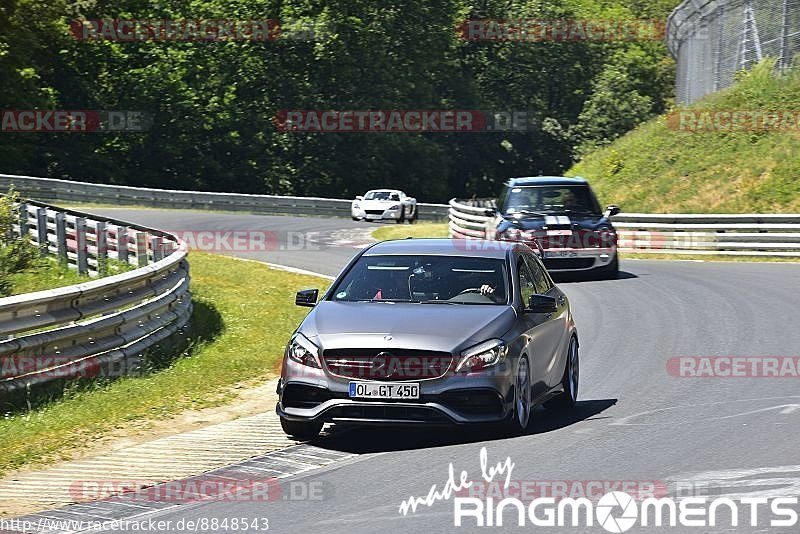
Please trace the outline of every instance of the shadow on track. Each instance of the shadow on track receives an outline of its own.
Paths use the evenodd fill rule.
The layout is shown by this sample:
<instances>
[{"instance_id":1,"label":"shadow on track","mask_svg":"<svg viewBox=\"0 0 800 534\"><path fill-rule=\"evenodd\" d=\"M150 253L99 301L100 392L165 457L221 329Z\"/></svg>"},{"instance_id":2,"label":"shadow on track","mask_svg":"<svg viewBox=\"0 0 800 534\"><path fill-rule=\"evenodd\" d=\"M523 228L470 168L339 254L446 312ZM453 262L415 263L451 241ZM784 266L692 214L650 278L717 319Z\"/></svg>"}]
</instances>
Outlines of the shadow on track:
<instances>
[{"instance_id":1,"label":"shadow on track","mask_svg":"<svg viewBox=\"0 0 800 534\"><path fill-rule=\"evenodd\" d=\"M633 273L626 271L619 271L616 278L601 278L589 276L585 274L581 275L580 273L560 273L550 272L551 276L557 284L579 282L607 282L605 283L612 282L619 280L623 280L639 278L639 276Z\"/></svg>"},{"instance_id":2,"label":"shadow on track","mask_svg":"<svg viewBox=\"0 0 800 534\"><path fill-rule=\"evenodd\" d=\"M330 431L313 442L314 445L322 448L357 454L400 451L490 441L515 437L497 425L474 425L443 427L375 426L355 426L349 427L334 425ZM534 413L535 419L526 435L536 435L554 431L594 417L616 404L617 399L592 400L579 401L574 409L567 411L556 411L539 408Z\"/></svg>"}]
</instances>

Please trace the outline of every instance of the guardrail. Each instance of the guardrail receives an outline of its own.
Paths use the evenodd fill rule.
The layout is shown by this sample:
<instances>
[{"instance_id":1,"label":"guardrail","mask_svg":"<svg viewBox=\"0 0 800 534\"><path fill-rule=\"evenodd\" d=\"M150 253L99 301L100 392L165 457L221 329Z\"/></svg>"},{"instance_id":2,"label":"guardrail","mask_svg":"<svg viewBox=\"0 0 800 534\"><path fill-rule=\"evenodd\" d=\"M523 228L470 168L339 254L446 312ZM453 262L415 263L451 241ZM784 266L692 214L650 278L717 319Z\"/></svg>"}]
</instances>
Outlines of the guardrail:
<instances>
[{"instance_id":1,"label":"guardrail","mask_svg":"<svg viewBox=\"0 0 800 534\"><path fill-rule=\"evenodd\" d=\"M33 391L79 378L117 377L139 371L146 352L158 346L187 325L192 311L186 251L171 234L129 223L58 208L38 202L25 201L19 205L20 219L13 229L21 236L27 236L45 253L53 254L77 270L95 275L104 271L104 264L109 257L139 267L133 270L71 286L8 297L0 298L0 340L0 374L0 402L13 404Z\"/></svg>"},{"instance_id":2,"label":"guardrail","mask_svg":"<svg viewBox=\"0 0 800 534\"><path fill-rule=\"evenodd\" d=\"M613 223L618 235L618 247L621 252L661 254L800 257L800 215L794 214L660 214L622 213L613 217ZM486 215L486 208L493 206L489 200L462 200L452 199L449 204L449 227L451 236L459 238L485 238L491 230L494 218Z\"/></svg>"},{"instance_id":3,"label":"guardrail","mask_svg":"<svg viewBox=\"0 0 800 534\"><path fill-rule=\"evenodd\" d=\"M12 185L24 196L48 201L102 203L175 209L179 208L239 211L268 214L307 215L350 217L352 200L272 195L186 191L99 184L56 179L0 174L0 188L5 189ZM447 218L447 204L418 203L420 220L443 220Z\"/></svg>"}]
</instances>

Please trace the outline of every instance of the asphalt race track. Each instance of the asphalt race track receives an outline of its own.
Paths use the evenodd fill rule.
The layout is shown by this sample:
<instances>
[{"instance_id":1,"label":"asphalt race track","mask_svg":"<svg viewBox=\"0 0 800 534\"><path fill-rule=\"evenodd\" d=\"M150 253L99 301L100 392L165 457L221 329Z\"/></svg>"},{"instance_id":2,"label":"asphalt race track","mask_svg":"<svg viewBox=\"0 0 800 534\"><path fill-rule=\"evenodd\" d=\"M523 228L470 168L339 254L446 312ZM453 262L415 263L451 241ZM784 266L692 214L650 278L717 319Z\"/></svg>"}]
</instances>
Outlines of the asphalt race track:
<instances>
[{"instance_id":1,"label":"asphalt race track","mask_svg":"<svg viewBox=\"0 0 800 534\"><path fill-rule=\"evenodd\" d=\"M664 484L670 493L734 497L800 496L800 381L796 378L680 378L668 373L669 358L720 356L800 356L800 264L623 261L619 280L561 283L571 300L580 334L581 378L578 409L567 415L537 409L532 433L521 437L502 437L490 429L447 430L355 429L331 433L314 445L358 454L353 458L297 477L300 482L324 482L325 496L317 500L280 500L269 503L237 502L206 502L158 512L158 519L245 518L268 517L271 532L341 532L354 533L474 531L475 519L467 518L463 527L455 528L452 498L421 507L405 516L399 513L400 503L412 496L425 497L434 484L440 490L448 478L448 464L477 481L481 477L480 448L486 447L490 467L510 457L513 464L512 481L578 482L625 481L644 488L647 483ZM317 232L312 250L288 246L265 252L239 251L238 255L334 275L357 250L359 230L375 226L343 220L155 210L92 209L97 212L169 230L268 230L281 236L291 232ZM741 526L656 528L669 532L797 532L797 526L787 529ZM562 527L556 530L605 532L597 523L591 528ZM529 524L517 528L515 511L505 515L517 531L537 528ZM630 532L652 531L637 525Z\"/></svg>"}]
</instances>

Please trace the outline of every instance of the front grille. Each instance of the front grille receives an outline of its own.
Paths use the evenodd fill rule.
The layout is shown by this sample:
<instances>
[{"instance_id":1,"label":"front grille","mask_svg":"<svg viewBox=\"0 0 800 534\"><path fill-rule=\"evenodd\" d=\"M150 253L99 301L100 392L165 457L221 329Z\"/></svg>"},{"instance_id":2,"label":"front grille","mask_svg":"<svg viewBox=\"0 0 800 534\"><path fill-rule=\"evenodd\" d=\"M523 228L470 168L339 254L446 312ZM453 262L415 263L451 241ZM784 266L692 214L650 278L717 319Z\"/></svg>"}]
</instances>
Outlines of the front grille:
<instances>
[{"instance_id":1,"label":"front grille","mask_svg":"<svg viewBox=\"0 0 800 534\"><path fill-rule=\"evenodd\" d=\"M323 359L328 370L332 374L346 378L382 381L401 381L431 379L442 377L447 373L453 362L452 354L445 352L414 350L352 349L324 350Z\"/></svg>"},{"instance_id":2,"label":"front grille","mask_svg":"<svg viewBox=\"0 0 800 534\"><path fill-rule=\"evenodd\" d=\"M594 258L546 258L543 263L548 270L563 270L586 269L591 268L594 264Z\"/></svg>"},{"instance_id":3,"label":"front grille","mask_svg":"<svg viewBox=\"0 0 800 534\"><path fill-rule=\"evenodd\" d=\"M371 215L382 215L384 212L384 210L365 210L365 213Z\"/></svg>"}]
</instances>

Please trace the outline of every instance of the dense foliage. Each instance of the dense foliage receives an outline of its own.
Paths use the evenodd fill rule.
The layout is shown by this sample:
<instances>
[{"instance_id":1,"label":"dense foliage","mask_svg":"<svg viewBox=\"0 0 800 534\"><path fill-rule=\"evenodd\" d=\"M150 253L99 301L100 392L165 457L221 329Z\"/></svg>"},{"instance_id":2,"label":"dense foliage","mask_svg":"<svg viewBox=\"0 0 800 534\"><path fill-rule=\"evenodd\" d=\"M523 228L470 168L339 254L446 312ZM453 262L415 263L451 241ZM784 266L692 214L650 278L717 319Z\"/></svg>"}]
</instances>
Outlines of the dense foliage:
<instances>
[{"instance_id":1,"label":"dense foliage","mask_svg":"<svg viewBox=\"0 0 800 534\"><path fill-rule=\"evenodd\" d=\"M453 195L488 194L507 176L562 172L580 154L608 143L642 121L663 111L670 98L673 66L663 42L655 40L591 42L469 42L455 32L458 22L476 18L601 19L665 18L676 0L389 0L170 0L7 0L0 8L0 109L64 109L135 110L149 113L154 121L144 133L0 133L0 171L98 182L186 189L350 197L374 186L401 186L423 201L441 201ZM525 132L444 133L293 133L277 131L273 119L278 111L288 109L441 109L524 110L536 126ZM140 19L279 19L285 31L277 40L264 42L120 42L75 40L68 31L71 19Z\"/></svg>"},{"instance_id":2,"label":"dense foliage","mask_svg":"<svg viewBox=\"0 0 800 534\"><path fill-rule=\"evenodd\" d=\"M18 201L18 195L13 190L4 195L0 195L0 297L9 296L13 289L12 275L19 273L33 266L39 257L39 250L26 238L21 238L14 232L13 227L19 216L14 203Z\"/></svg>"}]
</instances>

